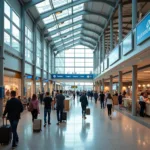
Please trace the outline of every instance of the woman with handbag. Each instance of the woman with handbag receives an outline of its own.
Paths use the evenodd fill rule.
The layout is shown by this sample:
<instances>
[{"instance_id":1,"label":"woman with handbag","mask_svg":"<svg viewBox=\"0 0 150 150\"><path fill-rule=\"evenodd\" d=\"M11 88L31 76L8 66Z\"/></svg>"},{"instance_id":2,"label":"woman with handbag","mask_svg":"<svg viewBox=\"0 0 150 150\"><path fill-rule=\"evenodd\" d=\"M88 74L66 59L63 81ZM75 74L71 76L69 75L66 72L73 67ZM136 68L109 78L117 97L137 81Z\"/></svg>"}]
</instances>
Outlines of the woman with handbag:
<instances>
[{"instance_id":1,"label":"woman with handbag","mask_svg":"<svg viewBox=\"0 0 150 150\"><path fill-rule=\"evenodd\" d=\"M29 110L31 112L32 116L32 120L34 123L34 119L37 119L39 112L40 114L39 107L39 102L37 98L36 94L33 94L31 101L29 105L28 111Z\"/></svg>"}]
</instances>

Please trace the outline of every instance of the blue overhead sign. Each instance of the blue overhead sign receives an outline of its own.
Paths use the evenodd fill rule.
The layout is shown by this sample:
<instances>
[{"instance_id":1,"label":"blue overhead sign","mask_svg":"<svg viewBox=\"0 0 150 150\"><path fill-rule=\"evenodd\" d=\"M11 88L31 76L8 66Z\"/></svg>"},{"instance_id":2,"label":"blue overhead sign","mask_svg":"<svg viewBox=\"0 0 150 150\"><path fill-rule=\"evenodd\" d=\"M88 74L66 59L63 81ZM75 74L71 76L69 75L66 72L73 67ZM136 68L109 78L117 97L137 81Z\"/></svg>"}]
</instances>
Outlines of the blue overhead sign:
<instances>
[{"instance_id":1,"label":"blue overhead sign","mask_svg":"<svg viewBox=\"0 0 150 150\"><path fill-rule=\"evenodd\" d=\"M137 45L141 44L143 42L147 39L150 38L150 13L148 13L138 25L137 24L136 31Z\"/></svg>"},{"instance_id":2,"label":"blue overhead sign","mask_svg":"<svg viewBox=\"0 0 150 150\"><path fill-rule=\"evenodd\" d=\"M52 74L51 77L53 79L93 79L93 74Z\"/></svg>"}]
</instances>

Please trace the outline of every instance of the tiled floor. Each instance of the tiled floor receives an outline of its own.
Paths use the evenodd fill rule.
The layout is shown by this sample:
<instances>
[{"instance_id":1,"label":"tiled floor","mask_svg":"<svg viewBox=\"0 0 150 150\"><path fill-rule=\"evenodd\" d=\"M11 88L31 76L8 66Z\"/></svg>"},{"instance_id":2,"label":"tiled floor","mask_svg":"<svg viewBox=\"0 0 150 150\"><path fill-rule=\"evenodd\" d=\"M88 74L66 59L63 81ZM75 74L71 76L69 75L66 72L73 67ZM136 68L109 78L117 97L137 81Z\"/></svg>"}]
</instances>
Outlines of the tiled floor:
<instances>
[{"instance_id":1,"label":"tiled floor","mask_svg":"<svg viewBox=\"0 0 150 150\"><path fill-rule=\"evenodd\" d=\"M51 121L52 125L42 129L42 131L38 133L33 133L32 128L31 116L29 112L26 111L22 114L22 118L19 124L18 132L20 139L20 143L16 149L19 150L150 150L150 130L144 126L117 112L113 112L113 118L114 119L110 120L107 115L107 110L100 109L99 103L95 104L94 102L89 101L89 106L91 109L91 115L86 117L88 118L84 121L81 117L81 112L80 103L78 102L72 104L72 108L68 114L68 119L67 123L64 123L59 126L56 125L57 120L56 119L56 112L53 110L51 114ZM0 150L7 150L11 149L11 145L3 147L0 146ZM39 118L43 118L43 105L41 111Z\"/></svg>"}]
</instances>

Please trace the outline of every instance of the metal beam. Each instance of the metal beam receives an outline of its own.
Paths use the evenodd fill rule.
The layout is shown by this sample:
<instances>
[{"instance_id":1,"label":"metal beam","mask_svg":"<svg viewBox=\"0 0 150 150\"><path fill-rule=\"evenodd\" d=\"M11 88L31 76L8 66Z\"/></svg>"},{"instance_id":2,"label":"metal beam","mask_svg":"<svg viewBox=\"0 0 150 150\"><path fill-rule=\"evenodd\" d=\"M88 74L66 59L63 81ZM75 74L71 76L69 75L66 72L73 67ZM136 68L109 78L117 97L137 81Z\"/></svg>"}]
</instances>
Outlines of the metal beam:
<instances>
[{"instance_id":1,"label":"metal beam","mask_svg":"<svg viewBox=\"0 0 150 150\"><path fill-rule=\"evenodd\" d=\"M81 40L80 44L88 47L91 49L94 49L94 47L92 47L89 45L85 43L84 44Z\"/></svg>"},{"instance_id":2,"label":"metal beam","mask_svg":"<svg viewBox=\"0 0 150 150\"><path fill-rule=\"evenodd\" d=\"M61 6L55 9L42 13L40 18L38 18L38 20L41 19L45 18L57 12L60 12L69 8L72 7L76 6L83 3L90 2L101 2L109 5L113 7L115 6L115 3L113 2L108 1L104 0L79 0L65 5L63 6Z\"/></svg>"},{"instance_id":3,"label":"metal beam","mask_svg":"<svg viewBox=\"0 0 150 150\"><path fill-rule=\"evenodd\" d=\"M60 36L55 37L55 38L52 39L55 40L56 40L60 38L61 35L61 37L62 37L66 36L70 34L72 34L76 32L84 30L87 31L91 32L97 35L98 37L100 33L99 34L96 32L92 30L88 29L84 27L83 28L81 27L79 28L78 28L74 30L68 32L60 35ZM52 35L50 33L44 36L46 37L44 38L47 38Z\"/></svg>"},{"instance_id":4,"label":"metal beam","mask_svg":"<svg viewBox=\"0 0 150 150\"><path fill-rule=\"evenodd\" d=\"M93 45L94 48L94 46L93 43L90 42L85 40L86 39L81 38L83 39L79 38L81 39L74 40L72 41L73 43L78 41L82 41L88 43L90 43L90 45ZM53 51L57 50L62 49L62 46L60 46L58 47L52 50L55 50ZM63 47L66 47L69 43L68 41L68 43L63 45ZM95 44L96 44L96 43L95 42Z\"/></svg>"},{"instance_id":5,"label":"metal beam","mask_svg":"<svg viewBox=\"0 0 150 150\"><path fill-rule=\"evenodd\" d=\"M26 3L25 2L24 9L26 10L30 8L31 7L35 6L35 5L44 1L46 0L32 0L30 1Z\"/></svg>"},{"instance_id":6,"label":"metal beam","mask_svg":"<svg viewBox=\"0 0 150 150\"><path fill-rule=\"evenodd\" d=\"M109 17L101 13L97 13L89 11L83 11L85 10L78 12L71 15L65 17L57 20L57 21L52 22L46 25L46 28L49 28L55 26L57 24L59 24L68 20L78 17L82 15L93 15L100 16L107 20L108 18ZM40 16L36 21L37 22L41 20L39 19L43 19L49 16L44 17L46 16L41 15Z\"/></svg>"},{"instance_id":7,"label":"metal beam","mask_svg":"<svg viewBox=\"0 0 150 150\"><path fill-rule=\"evenodd\" d=\"M68 38L62 41L65 42L66 42L70 40L71 39L73 39L79 37L83 37L84 39L84 36L89 38L95 42L95 45L97 40L97 39L92 38L94 37L89 37L89 36L82 33L78 34L74 36ZM56 42L56 43L52 45L51 43L52 47L52 49L55 48L55 45L61 45L63 43L61 42Z\"/></svg>"},{"instance_id":8,"label":"metal beam","mask_svg":"<svg viewBox=\"0 0 150 150\"><path fill-rule=\"evenodd\" d=\"M89 40L85 39L82 37L80 39L85 41L93 45L96 45L96 42L93 42Z\"/></svg>"},{"instance_id":9,"label":"metal beam","mask_svg":"<svg viewBox=\"0 0 150 150\"><path fill-rule=\"evenodd\" d=\"M101 24L97 24L89 21L83 20L78 21L76 22L65 26L55 30L51 32L52 35L57 33L58 31L62 31L74 26L85 23L89 24L94 25L102 29L103 29L104 26ZM45 31L48 29L46 26ZM50 33L50 32L49 31L49 33Z\"/></svg>"}]
</instances>

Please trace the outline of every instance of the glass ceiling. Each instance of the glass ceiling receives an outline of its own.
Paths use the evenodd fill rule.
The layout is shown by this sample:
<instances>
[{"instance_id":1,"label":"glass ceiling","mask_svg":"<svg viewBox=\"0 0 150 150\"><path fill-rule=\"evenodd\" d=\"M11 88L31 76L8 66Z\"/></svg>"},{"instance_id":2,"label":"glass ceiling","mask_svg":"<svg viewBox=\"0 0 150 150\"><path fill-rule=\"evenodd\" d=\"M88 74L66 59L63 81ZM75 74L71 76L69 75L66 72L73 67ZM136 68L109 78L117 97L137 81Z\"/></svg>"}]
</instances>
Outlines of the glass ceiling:
<instances>
[{"instance_id":1,"label":"glass ceiling","mask_svg":"<svg viewBox=\"0 0 150 150\"><path fill-rule=\"evenodd\" d=\"M74 14L84 10L84 3L71 7L59 12L53 13L47 17L43 19L45 26L49 25L51 27L47 29L49 33L49 35L52 39L53 43L55 44L55 48L59 47L60 46L63 48L67 47L65 45L69 46L79 42L81 31L78 31L78 29L82 28L82 24L75 23L83 19L83 16L81 15L73 18L72 15L74 15ZM77 1L79 0L46 0L36 5L37 11L38 9L39 14L43 14L47 12L52 10L70 3L74 3L72 2ZM63 20L66 16L67 18L64 22ZM68 28L65 26L69 25ZM76 32L73 30L77 30ZM69 35L68 33L69 31ZM69 38L71 39L68 39Z\"/></svg>"}]
</instances>

